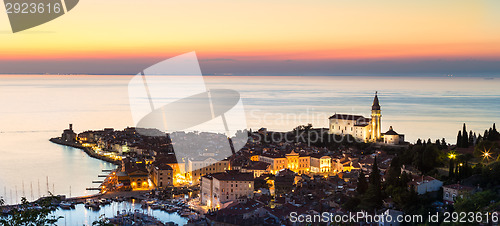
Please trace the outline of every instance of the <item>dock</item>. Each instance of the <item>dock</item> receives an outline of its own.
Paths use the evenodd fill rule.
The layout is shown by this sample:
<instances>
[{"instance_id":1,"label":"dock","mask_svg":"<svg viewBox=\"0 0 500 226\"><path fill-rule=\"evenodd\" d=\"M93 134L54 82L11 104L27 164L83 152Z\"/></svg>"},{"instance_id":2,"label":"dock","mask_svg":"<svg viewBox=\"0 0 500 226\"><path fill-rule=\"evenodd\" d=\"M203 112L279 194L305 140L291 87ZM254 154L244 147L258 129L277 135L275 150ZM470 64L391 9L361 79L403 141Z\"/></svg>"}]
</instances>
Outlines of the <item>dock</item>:
<instances>
[{"instance_id":1,"label":"dock","mask_svg":"<svg viewBox=\"0 0 500 226\"><path fill-rule=\"evenodd\" d=\"M98 188L86 188L86 190L99 190L99 191L102 189Z\"/></svg>"}]
</instances>

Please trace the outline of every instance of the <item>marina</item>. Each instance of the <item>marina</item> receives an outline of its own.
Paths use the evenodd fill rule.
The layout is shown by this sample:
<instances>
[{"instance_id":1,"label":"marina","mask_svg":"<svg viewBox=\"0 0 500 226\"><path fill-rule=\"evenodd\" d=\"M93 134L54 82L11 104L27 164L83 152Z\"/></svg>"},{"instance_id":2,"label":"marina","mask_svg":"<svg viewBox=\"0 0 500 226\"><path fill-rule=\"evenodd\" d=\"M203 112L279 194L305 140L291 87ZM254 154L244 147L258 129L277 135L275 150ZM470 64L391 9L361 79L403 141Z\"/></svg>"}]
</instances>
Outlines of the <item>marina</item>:
<instances>
[{"instance_id":1,"label":"marina","mask_svg":"<svg viewBox=\"0 0 500 226\"><path fill-rule=\"evenodd\" d=\"M58 208L52 214L55 216L63 216L57 223L59 225L92 225L93 222L99 220L101 216L108 218L114 218L112 222L120 219L124 219L126 215L134 214L143 217L148 215L149 219L154 218L165 224L169 222L179 225L183 225L187 223L189 218L183 217L178 212L168 212L158 208L154 208L150 206L145 206L135 199L128 201L120 201L118 200L114 201L108 200L110 203L102 204L97 204L97 202L92 202L92 206L82 203L78 204L74 204L74 208L64 209L62 207Z\"/></svg>"}]
</instances>

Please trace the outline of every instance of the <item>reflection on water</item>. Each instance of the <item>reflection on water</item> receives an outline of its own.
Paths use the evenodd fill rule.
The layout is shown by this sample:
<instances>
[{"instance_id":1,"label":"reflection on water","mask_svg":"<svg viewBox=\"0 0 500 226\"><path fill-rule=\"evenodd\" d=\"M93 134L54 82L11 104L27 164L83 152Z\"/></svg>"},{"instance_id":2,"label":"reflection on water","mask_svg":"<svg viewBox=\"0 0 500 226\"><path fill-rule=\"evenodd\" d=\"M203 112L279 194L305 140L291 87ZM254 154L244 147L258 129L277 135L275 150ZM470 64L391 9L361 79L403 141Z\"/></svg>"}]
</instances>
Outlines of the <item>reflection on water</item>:
<instances>
[{"instance_id":1,"label":"reflection on water","mask_svg":"<svg viewBox=\"0 0 500 226\"><path fill-rule=\"evenodd\" d=\"M129 212L133 212L136 210L154 217L164 222L173 222L180 225L187 223L187 219L182 217L176 213L169 213L162 210L154 210L149 207L146 209L142 209L140 203L134 202L114 202L109 205L103 206L97 211L92 210L85 208L83 204L79 204L75 206L75 209L67 210L63 210L59 208L54 212L53 211L54 216L63 216L64 218L58 220L57 225L92 225L92 222L97 221L102 214L107 217L111 217L115 216L118 212L122 213L124 211Z\"/></svg>"},{"instance_id":2,"label":"reflection on water","mask_svg":"<svg viewBox=\"0 0 500 226\"><path fill-rule=\"evenodd\" d=\"M99 184L93 184L91 180L98 180L98 174L104 174L101 169L114 169L115 165L88 157L84 152L79 149L54 144L48 141L47 137L58 136L58 133L50 132L26 132L24 133L0 133L0 140L1 147L0 152L0 193L8 204L20 202L20 197L26 197L30 201L48 194L48 192L69 196L79 196L92 194L96 191L87 191L86 187L97 187Z\"/></svg>"}]
</instances>

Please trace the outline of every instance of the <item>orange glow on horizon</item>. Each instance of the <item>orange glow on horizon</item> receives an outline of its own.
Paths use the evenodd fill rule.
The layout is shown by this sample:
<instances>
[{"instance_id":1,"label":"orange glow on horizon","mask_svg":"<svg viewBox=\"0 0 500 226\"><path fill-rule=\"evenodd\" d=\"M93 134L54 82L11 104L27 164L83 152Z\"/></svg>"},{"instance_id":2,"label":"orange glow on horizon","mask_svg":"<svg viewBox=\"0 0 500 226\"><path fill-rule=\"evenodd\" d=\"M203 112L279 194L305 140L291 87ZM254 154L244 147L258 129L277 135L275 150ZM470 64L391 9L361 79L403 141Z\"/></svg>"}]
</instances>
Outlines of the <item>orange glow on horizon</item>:
<instances>
[{"instance_id":1,"label":"orange glow on horizon","mask_svg":"<svg viewBox=\"0 0 500 226\"><path fill-rule=\"evenodd\" d=\"M500 18L497 14L500 4L495 0L476 1L454 0L406 2L394 1L361 2L357 1L320 1L313 3L302 1L268 1L236 2L225 0L217 0L209 2L196 2L196 6L187 2L174 2L155 0L144 2L128 2L87 0L80 2L75 9L60 18L28 31L12 34L7 32L0 34L0 60L28 60L129 59L152 58L164 59L187 52L196 51L200 59L238 60L245 61L270 60L331 60L443 58L450 59L500 59ZM0 17L0 26L8 28L9 24L7 17Z\"/></svg>"},{"instance_id":2,"label":"orange glow on horizon","mask_svg":"<svg viewBox=\"0 0 500 226\"><path fill-rule=\"evenodd\" d=\"M351 60L378 59L417 59L421 58L432 59L444 58L451 59L466 59L470 58L481 59L500 59L500 43L485 43L483 44L447 44L425 45L383 45L375 46L355 47L339 49L318 49L314 50L286 49L271 49L261 50L257 49L233 52L229 51L212 51L209 49L196 52L200 59L219 59L248 61L271 60ZM49 55L42 50L25 53L17 51L3 51L0 55L0 60L32 60L55 59L67 60L90 59L130 59L153 58L164 59L188 52L194 50L172 50L167 48L163 49L159 48L155 50L152 46L150 51L131 49L125 50L109 49L108 51L104 50L95 50L91 49L70 51L64 50L52 51Z\"/></svg>"}]
</instances>

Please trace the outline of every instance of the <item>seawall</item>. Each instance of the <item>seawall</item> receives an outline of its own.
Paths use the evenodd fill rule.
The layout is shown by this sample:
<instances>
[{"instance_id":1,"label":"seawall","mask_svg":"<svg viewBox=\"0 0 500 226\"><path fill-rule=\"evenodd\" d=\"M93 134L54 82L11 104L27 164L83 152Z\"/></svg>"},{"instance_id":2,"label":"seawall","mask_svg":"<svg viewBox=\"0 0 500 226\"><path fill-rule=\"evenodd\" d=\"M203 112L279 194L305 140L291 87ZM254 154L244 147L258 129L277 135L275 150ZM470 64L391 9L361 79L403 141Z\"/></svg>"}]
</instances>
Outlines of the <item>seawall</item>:
<instances>
[{"instance_id":1,"label":"seawall","mask_svg":"<svg viewBox=\"0 0 500 226\"><path fill-rule=\"evenodd\" d=\"M99 155L91 150L90 148L82 146L82 145L78 143L65 141L60 139L61 138L51 138L50 141L57 144L62 145L68 146L80 149L84 151L88 155L93 158L99 159L119 166L120 162L109 158L104 156Z\"/></svg>"}]
</instances>

